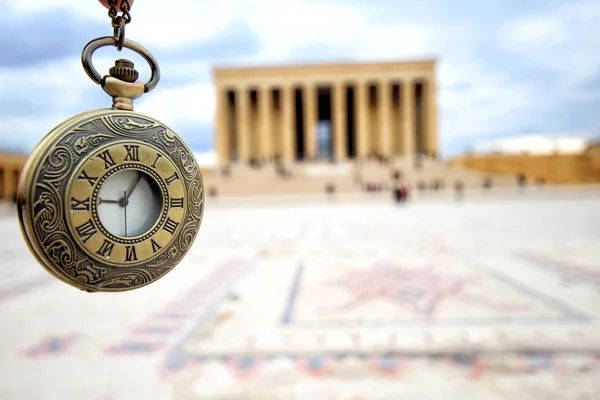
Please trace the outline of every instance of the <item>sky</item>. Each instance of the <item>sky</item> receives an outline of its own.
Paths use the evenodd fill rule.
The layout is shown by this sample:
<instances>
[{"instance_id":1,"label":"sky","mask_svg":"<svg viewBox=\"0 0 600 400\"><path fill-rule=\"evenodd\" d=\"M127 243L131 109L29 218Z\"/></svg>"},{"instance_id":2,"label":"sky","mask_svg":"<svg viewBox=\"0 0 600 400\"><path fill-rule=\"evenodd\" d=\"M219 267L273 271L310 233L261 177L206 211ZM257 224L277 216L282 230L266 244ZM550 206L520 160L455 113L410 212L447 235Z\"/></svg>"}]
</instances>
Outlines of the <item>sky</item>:
<instances>
[{"instance_id":1,"label":"sky","mask_svg":"<svg viewBox=\"0 0 600 400\"><path fill-rule=\"evenodd\" d=\"M497 145L557 141L585 141L600 138L600 0L261 0L179 1L135 0L131 10L132 22L126 26L126 37L149 49L160 65L161 79L156 89L134 102L135 110L153 116L181 135L196 152L209 152L213 147L214 94L212 83L213 66L288 64L299 62L381 61L437 58L439 131L442 156L448 157L469 150L484 150ZM82 111L110 107L112 99L87 77L81 66L80 55L85 44L96 37L113 35L106 9L95 0L0 0L0 150L29 153L44 135L63 120ZM144 81L151 74L145 62L131 51L105 47L95 53L94 64L103 76L117 58L132 58Z\"/></svg>"}]
</instances>

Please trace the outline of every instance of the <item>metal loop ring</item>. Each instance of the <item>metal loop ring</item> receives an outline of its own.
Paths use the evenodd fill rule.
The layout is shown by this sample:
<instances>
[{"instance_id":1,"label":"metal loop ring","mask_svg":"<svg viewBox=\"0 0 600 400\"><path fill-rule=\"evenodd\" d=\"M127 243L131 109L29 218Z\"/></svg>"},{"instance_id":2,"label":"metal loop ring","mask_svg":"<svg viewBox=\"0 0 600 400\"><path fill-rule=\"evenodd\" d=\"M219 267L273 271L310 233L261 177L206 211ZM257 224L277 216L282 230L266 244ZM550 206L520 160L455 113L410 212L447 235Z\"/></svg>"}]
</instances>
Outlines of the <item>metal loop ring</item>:
<instances>
[{"instance_id":1,"label":"metal loop ring","mask_svg":"<svg viewBox=\"0 0 600 400\"><path fill-rule=\"evenodd\" d=\"M97 84L101 84L102 78L93 65L92 58L94 51L101 47L108 46L118 46L118 38L107 36L95 39L86 44L82 52L81 58L84 70L91 80ZM122 46L135 52L145 59L148 63L151 69L151 76L149 80L145 85L144 92L148 92L156 87L160 78L160 70L157 62L150 52L142 46L128 39L124 39L122 44Z\"/></svg>"},{"instance_id":2,"label":"metal loop ring","mask_svg":"<svg viewBox=\"0 0 600 400\"><path fill-rule=\"evenodd\" d=\"M122 16L118 16L120 17L117 17L117 26L114 27L113 34L114 38L117 39L117 50L120 51L122 50L125 36L125 20Z\"/></svg>"}]
</instances>

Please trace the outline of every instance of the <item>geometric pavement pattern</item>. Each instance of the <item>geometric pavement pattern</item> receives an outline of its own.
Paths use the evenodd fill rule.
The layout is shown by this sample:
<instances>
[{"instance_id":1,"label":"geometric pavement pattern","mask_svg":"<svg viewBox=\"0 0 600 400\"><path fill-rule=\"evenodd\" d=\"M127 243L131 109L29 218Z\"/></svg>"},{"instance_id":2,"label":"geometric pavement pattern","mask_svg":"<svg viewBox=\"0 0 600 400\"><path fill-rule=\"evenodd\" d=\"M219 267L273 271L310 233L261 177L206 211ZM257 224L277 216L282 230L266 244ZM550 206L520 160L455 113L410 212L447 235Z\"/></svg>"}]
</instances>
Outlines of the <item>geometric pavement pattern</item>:
<instances>
[{"instance_id":1,"label":"geometric pavement pattern","mask_svg":"<svg viewBox=\"0 0 600 400\"><path fill-rule=\"evenodd\" d=\"M448 198L397 205L379 198L356 201L315 201L309 204L220 204L209 199L200 233L189 254L176 269L154 284L132 292L113 294L85 294L53 279L38 266L25 247L11 207L0 210L1 256L0 309L0 398L182 399L305 399L486 398L596 398L600 391L600 218L596 191L557 196L548 190L548 195L519 194L454 201Z\"/></svg>"}]
</instances>

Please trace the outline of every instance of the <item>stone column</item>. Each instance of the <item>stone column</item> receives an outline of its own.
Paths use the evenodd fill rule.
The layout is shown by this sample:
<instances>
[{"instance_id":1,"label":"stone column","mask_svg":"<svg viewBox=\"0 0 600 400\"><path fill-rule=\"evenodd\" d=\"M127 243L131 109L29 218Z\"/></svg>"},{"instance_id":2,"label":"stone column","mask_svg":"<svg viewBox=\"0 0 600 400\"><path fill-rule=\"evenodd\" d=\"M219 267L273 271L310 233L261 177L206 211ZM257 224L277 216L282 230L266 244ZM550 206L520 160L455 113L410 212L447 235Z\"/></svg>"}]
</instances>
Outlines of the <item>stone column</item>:
<instances>
[{"instance_id":1,"label":"stone column","mask_svg":"<svg viewBox=\"0 0 600 400\"><path fill-rule=\"evenodd\" d=\"M355 88L355 112L357 116L356 133L356 156L359 158L366 158L368 154L368 94L369 96L367 82L357 82Z\"/></svg>"},{"instance_id":2,"label":"stone column","mask_svg":"<svg viewBox=\"0 0 600 400\"><path fill-rule=\"evenodd\" d=\"M250 145L249 129L250 125L249 114L250 116L249 107L249 90L245 87L237 88L236 97L236 117L237 128L236 126L237 141L239 160L243 162L249 162L251 150Z\"/></svg>"},{"instance_id":3,"label":"stone column","mask_svg":"<svg viewBox=\"0 0 600 400\"><path fill-rule=\"evenodd\" d=\"M402 144L402 155L407 156L411 156L415 155L415 115L414 111L415 107L414 102L415 87L413 81L408 79L400 83L401 120Z\"/></svg>"},{"instance_id":4,"label":"stone column","mask_svg":"<svg viewBox=\"0 0 600 400\"><path fill-rule=\"evenodd\" d=\"M426 80L424 91L426 113L425 111L426 118L425 122L426 136L426 150L428 154L438 156L437 126L437 115L436 92L436 85L435 78L433 75Z\"/></svg>"},{"instance_id":5,"label":"stone column","mask_svg":"<svg viewBox=\"0 0 600 400\"><path fill-rule=\"evenodd\" d=\"M340 161L347 159L347 138L346 131L347 133L346 108L346 89L343 82L339 82L334 84L332 92L333 110L332 110L334 134L333 143L334 148L333 155L334 159Z\"/></svg>"},{"instance_id":6,"label":"stone column","mask_svg":"<svg viewBox=\"0 0 600 400\"><path fill-rule=\"evenodd\" d=\"M379 82L378 95L378 111L380 119L379 126L379 153L384 157L390 157L393 153L391 133L391 107L392 85L388 81Z\"/></svg>"},{"instance_id":7,"label":"stone column","mask_svg":"<svg viewBox=\"0 0 600 400\"><path fill-rule=\"evenodd\" d=\"M273 116L272 109L272 95L270 87L266 86L267 87L261 87L258 92L259 112L259 152L258 157L264 161L273 157L273 149L274 147L272 135Z\"/></svg>"},{"instance_id":8,"label":"stone column","mask_svg":"<svg viewBox=\"0 0 600 400\"><path fill-rule=\"evenodd\" d=\"M231 159L228 120L228 108L227 89L216 87L216 101L217 99L215 122L214 139L217 149L218 164L221 165L228 163Z\"/></svg>"},{"instance_id":9,"label":"stone column","mask_svg":"<svg viewBox=\"0 0 600 400\"><path fill-rule=\"evenodd\" d=\"M305 86L303 94L304 116L304 142L305 158L312 159L316 156L317 139L316 134L317 111L316 104L316 88L313 83Z\"/></svg>"},{"instance_id":10,"label":"stone column","mask_svg":"<svg viewBox=\"0 0 600 400\"><path fill-rule=\"evenodd\" d=\"M296 141L294 133L295 131L295 117L294 106L295 102L294 87L285 85L281 88L280 93L281 121L282 133L281 131L282 139L282 157L285 162L291 162L295 160L296 152Z\"/></svg>"}]
</instances>

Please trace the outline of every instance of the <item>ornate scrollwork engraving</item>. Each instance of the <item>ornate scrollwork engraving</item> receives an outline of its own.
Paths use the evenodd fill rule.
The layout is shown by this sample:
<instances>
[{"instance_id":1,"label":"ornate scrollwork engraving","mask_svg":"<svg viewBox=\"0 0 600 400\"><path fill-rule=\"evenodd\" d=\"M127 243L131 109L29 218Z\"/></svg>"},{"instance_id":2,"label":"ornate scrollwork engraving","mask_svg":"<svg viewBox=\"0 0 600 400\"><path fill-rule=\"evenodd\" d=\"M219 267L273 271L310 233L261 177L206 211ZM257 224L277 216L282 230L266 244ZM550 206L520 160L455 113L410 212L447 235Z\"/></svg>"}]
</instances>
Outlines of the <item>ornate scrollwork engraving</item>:
<instances>
[{"instance_id":1,"label":"ornate scrollwork engraving","mask_svg":"<svg viewBox=\"0 0 600 400\"><path fill-rule=\"evenodd\" d=\"M104 134L90 134L86 136L79 136L73 145L73 149L78 156L82 155L89 151L91 148L96 147L101 144L105 141L111 138L111 136Z\"/></svg>"},{"instance_id":2,"label":"ornate scrollwork engraving","mask_svg":"<svg viewBox=\"0 0 600 400\"><path fill-rule=\"evenodd\" d=\"M45 176L46 176L47 180L58 180L64 177L69 171L72 166L73 162L71 153L69 148L61 146L55 148L49 156L47 160L46 167L47 168Z\"/></svg>"},{"instance_id":3,"label":"ornate scrollwork engraving","mask_svg":"<svg viewBox=\"0 0 600 400\"><path fill-rule=\"evenodd\" d=\"M178 158L178 162L181 166L186 178L190 180L193 180L198 172L198 167L194 157L191 153L182 147L178 147L177 150Z\"/></svg>"},{"instance_id":4,"label":"ornate scrollwork engraving","mask_svg":"<svg viewBox=\"0 0 600 400\"><path fill-rule=\"evenodd\" d=\"M184 227L178 237L177 241L177 245L182 251L187 251L193 242L197 232L197 223L192 218Z\"/></svg>"},{"instance_id":5,"label":"ornate scrollwork engraving","mask_svg":"<svg viewBox=\"0 0 600 400\"><path fill-rule=\"evenodd\" d=\"M168 272L169 268L153 268L151 269L133 269L128 271L127 274L121 274L106 278L97 286L100 288L119 289L145 285L159 278Z\"/></svg>"},{"instance_id":6,"label":"ornate scrollwork engraving","mask_svg":"<svg viewBox=\"0 0 600 400\"><path fill-rule=\"evenodd\" d=\"M198 220L202 219L203 205L203 188L202 184L199 180L195 179L190 182L188 189L188 195L190 200L188 210L192 216Z\"/></svg>"},{"instance_id":7,"label":"ornate scrollwork engraving","mask_svg":"<svg viewBox=\"0 0 600 400\"><path fill-rule=\"evenodd\" d=\"M125 115L108 115L101 119L102 123L112 132L121 135L131 137L131 135L147 134L147 132L160 125L159 123L137 115L123 116Z\"/></svg>"},{"instance_id":8,"label":"ornate scrollwork engraving","mask_svg":"<svg viewBox=\"0 0 600 400\"><path fill-rule=\"evenodd\" d=\"M37 236L42 240L43 242L48 234L56 230L62 218L62 202L60 201L59 194L50 185L43 183L38 183L37 188L42 190L36 191L37 199L33 205L33 222Z\"/></svg>"},{"instance_id":9,"label":"ornate scrollwork engraving","mask_svg":"<svg viewBox=\"0 0 600 400\"><path fill-rule=\"evenodd\" d=\"M164 147L170 152L176 151L176 142L173 134L164 127L159 127L161 128L156 129L151 136L151 140L155 142L160 146Z\"/></svg>"},{"instance_id":10,"label":"ornate scrollwork engraving","mask_svg":"<svg viewBox=\"0 0 600 400\"><path fill-rule=\"evenodd\" d=\"M81 259L75 266L74 275L80 283L82 280L87 283L94 284L101 282L104 278L109 272L109 269L95 266L89 259Z\"/></svg>"},{"instance_id":11,"label":"ornate scrollwork engraving","mask_svg":"<svg viewBox=\"0 0 600 400\"><path fill-rule=\"evenodd\" d=\"M159 266L172 261L178 261L181 257L179 249L175 245L171 246L165 251L155 259L147 265L152 267Z\"/></svg>"},{"instance_id":12,"label":"ornate scrollwork engraving","mask_svg":"<svg viewBox=\"0 0 600 400\"><path fill-rule=\"evenodd\" d=\"M73 243L62 231L56 231L47 237L44 242L44 246L47 250L48 255L55 263L63 268L70 268L74 266L75 255L75 251Z\"/></svg>"}]
</instances>

